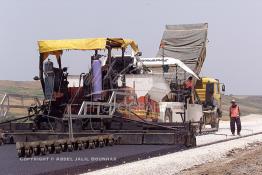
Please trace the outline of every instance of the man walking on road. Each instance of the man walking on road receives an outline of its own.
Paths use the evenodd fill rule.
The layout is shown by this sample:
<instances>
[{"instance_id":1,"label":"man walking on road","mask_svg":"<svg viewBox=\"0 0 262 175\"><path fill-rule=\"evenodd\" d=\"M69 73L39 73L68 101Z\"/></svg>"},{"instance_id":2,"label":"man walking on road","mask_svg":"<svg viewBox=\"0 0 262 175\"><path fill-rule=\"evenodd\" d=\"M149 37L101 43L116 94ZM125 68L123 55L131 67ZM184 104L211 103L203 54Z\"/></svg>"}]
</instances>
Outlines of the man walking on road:
<instances>
[{"instance_id":1,"label":"man walking on road","mask_svg":"<svg viewBox=\"0 0 262 175\"><path fill-rule=\"evenodd\" d=\"M232 134L233 135L235 135L235 123L237 126L237 134L240 135L241 128L240 113L240 109L238 105L237 105L235 100L232 100L231 103L232 104L229 110L230 122L230 126Z\"/></svg>"}]
</instances>

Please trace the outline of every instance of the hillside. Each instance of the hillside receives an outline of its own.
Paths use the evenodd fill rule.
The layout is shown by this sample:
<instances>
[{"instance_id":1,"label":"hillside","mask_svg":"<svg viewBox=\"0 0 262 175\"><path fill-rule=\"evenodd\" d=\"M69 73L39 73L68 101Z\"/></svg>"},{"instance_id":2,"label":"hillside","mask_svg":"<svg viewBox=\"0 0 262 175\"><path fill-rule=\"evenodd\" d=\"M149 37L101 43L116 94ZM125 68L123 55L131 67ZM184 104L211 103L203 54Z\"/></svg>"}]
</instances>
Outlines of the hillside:
<instances>
[{"instance_id":1,"label":"hillside","mask_svg":"<svg viewBox=\"0 0 262 175\"><path fill-rule=\"evenodd\" d=\"M43 97L43 94L41 88L40 82L34 81L16 81L0 80L0 101L1 103L4 94L6 93L11 94L30 95L34 96ZM10 105L21 105L23 104L29 106L35 103L33 99L25 99L22 101L21 102L21 98L9 97L9 101ZM25 108L15 108L17 109L12 108L11 110L10 108L8 115L10 120L10 117L24 116L27 115L27 109ZM5 104L7 103L6 101Z\"/></svg>"},{"instance_id":2,"label":"hillside","mask_svg":"<svg viewBox=\"0 0 262 175\"><path fill-rule=\"evenodd\" d=\"M224 117L225 118L227 118L228 112L229 107L231 103L230 103L233 98L237 101L241 108L242 115L255 114L262 114L262 96L234 96L230 96L224 95L222 98L222 106ZM43 96L40 83L39 81L16 81L0 80L0 94L9 93L26 94L28 95ZM0 99L1 101L1 97L0 95Z\"/></svg>"},{"instance_id":3,"label":"hillside","mask_svg":"<svg viewBox=\"0 0 262 175\"><path fill-rule=\"evenodd\" d=\"M43 94L41 88L40 82L38 81L14 81L4 80L0 80L0 94L8 93L23 94L39 96L42 96Z\"/></svg>"}]
</instances>

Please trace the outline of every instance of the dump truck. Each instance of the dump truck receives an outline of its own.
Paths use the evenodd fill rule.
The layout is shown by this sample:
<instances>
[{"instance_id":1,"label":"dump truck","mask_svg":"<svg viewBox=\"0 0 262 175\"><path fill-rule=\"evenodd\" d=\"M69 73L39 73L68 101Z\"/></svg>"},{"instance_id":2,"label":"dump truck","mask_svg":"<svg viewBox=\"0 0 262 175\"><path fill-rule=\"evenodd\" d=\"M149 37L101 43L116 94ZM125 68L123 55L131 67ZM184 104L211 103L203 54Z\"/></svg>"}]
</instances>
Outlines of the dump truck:
<instances>
[{"instance_id":1,"label":"dump truck","mask_svg":"<svg viewBox=\"0 0 262 175\"><path fill-rule=\"evenodd\" d=\"M171 74L166 76L167 81L175 87L181 87L190 75L184 73L185 71L181 69L178 69L176 65L164 65L165 59L177 59L181 61L186 65L199 77L206 57L207 32L208 28L208 23L200 23L198 24L166 25L162 38L160 42L160 46L156 56L159 59L163 61L162 67L160 66L156 68L152 66L152 71L160 73L165 72L176 72L175 76ZM194 100L194 105L198 104L202 104L202 115L199 127L200 132L207 125L211 125L212 128L218 129L219 123L219 119L222 115L221 111L221 91L219 80L213 78L203 77L198 79L193 75L194 88L192 94ZM193 112L195 115L199 115L199 110ZM225 90L225 85L223 85L222 91ZM179 120L179 116L175 118Z\"/></svg>"},{"instance_id":2,"label":"dump truck","mask_svg":"<svg viewBox=\"0 0 262 175\"><path fill-rule=\"evenodd\" d=\"M141 57L133 64L140 68L145 67L149 72L138 80L129 75L126 76L126 82L130 87L133 82L135 85L135 91L139 96L140 101L144 103L148 103L147 107L133 110L141 117L148 118L150 113L155 114L155 120L167 123L178 123L191 122L194 128L197 132L201 131L207 124L208 118L203 104L197 97L197 93L194 89L190 90L186 89L183 84L191 75L194 79L194 84L203 80L199 77L206 55L207 27L208 27L206 23L202 24L171 25L167 25L160 43L159 51L157 53L156 57L151 57L147 58ZM150 76L154 77L151 82ZM153 87L149 85L153 83Z\"/></svg>"}]
</instances>

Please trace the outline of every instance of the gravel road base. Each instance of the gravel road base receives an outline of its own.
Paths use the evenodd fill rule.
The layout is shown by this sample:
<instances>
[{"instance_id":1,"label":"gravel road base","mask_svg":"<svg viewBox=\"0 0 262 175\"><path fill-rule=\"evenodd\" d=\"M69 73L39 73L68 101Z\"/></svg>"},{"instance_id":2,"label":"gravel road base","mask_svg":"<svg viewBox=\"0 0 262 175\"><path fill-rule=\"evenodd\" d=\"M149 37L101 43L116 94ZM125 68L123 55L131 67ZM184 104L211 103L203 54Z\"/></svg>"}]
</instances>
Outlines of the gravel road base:
<instances>
[{"instance_id":1,"label":"gravel road base","mask_svg":"<svg viewBox=\"0 0 262 175\"><path fill-rule=\"evenodd\" d=\"M228 152L226 156L227 157L222 160L218 160L210 163L200 165L183 171L178 174L182 175L195 175L193 174L200 175L246 175L250 174L254 175L258 175L262 174L262 144L260 143L254 143L256 144L251 144L243 149L234 149Z\"/></svg>"},{"instance_id":2,"label":"gravel road base","mask_svg":"<svg viewBox=\"0 0 262 175\"><path fill-rule=\"evenodd\" d=\"M155 175L170 175L179 174L182 170L190 168L194 166L203 164L225 158L227 154L230 150L240 148L244 148L250 144L256 142L262 142L262 135L252 136L248 137L216 144L197 148L178 152L162 156L149 159L126 164L114 167L112 167L92 172L89 174L100 175L122 175L123 173L126 175L135 175L133 174L140 175L148 174Z\"/></svg>"},{"instance_id":3,"label":"gravel road base","mask_svg":"<svg viewBox=\"0 0 262 175\"><path fill-rule=\"evenodd\" d=\"M253 143L260 142L262 143L262 134L258 135L242 138L221 143L211 145L182 151L158 157L157 157L117 166L103 169L92 172L89 174L100 175L122 175L123 173L126 175L142 175L146 174L157 175L168 175L181 174L181 171L200 165L219 160L223 160L231 150L242 149L248 146ZM221 122L222 127L217 133L216 135L212 134L197 137L197 145L203 145L212 142L217 141L228 138L237 137L239 136L232 136L229 129L229 121ZM242 118L242 123L243 129L241 133L242 135L246 135L258 132L261 132L262 116L260 115L250 115Z\"/></svg>"}]
</instances>

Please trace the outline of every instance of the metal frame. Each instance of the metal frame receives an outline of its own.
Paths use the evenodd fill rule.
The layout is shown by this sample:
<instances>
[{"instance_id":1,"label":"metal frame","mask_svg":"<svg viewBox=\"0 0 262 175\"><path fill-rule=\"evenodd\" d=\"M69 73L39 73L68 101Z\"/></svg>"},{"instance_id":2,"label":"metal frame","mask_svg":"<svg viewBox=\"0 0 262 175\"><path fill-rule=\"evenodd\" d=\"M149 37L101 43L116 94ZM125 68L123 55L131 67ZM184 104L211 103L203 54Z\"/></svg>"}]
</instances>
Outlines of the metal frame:
<instances>
[{"instance_id":1,"label":"metal frame","mask_svg":"<svg viewBox=\"0 0 262 175\"><path fill-rule=\"evenodd\" d=\"M24 99L33 99L39 107L41 104L39 100L39 97L35 96L24 95L14 94L8 94L6 93L2 99L0 105L0 117L2 118L6 118L6 117L8 113L11 108L16 108L25 109L30 107L31 106L26 106L24 103ZM21 105L17 104L10 104L10 98L13 98L11 97L15 98L19 98L21 103Z\"/></svg>"},{"instance_id":2,"label":"metal frame","mask_svg":"<svg viewBox=\"0 0 262 175\"><path fill-rule=\"evenodd\" d=\"M67 121L70 115L72 119L97 118L101 118L100 119L108 118L112 118L117 108L123 108L130 109L131 106L136 105L138 104L136 100L137 98L136 94L113 91L113 92L108 102L97 102L87 101L83 101L79 111L77 114L69 114L69 113L71 110L71 106L73 105L68 105L69 108L67 108L67 113L65 114L64 115L63 119ZM134 98L135 99L135 103L127 103L126 99L125 98L124 103L117 103L117 96L121 95L120 96L130 97L130 96ZM100 112L103 107L108 107L108 114L104 115L100 114L102 113ZM91 108L95 110L94 114L88 113L86 109ZM70 108L70 110L69 111L68 109Z\"/></svg>"}]
</instances>

